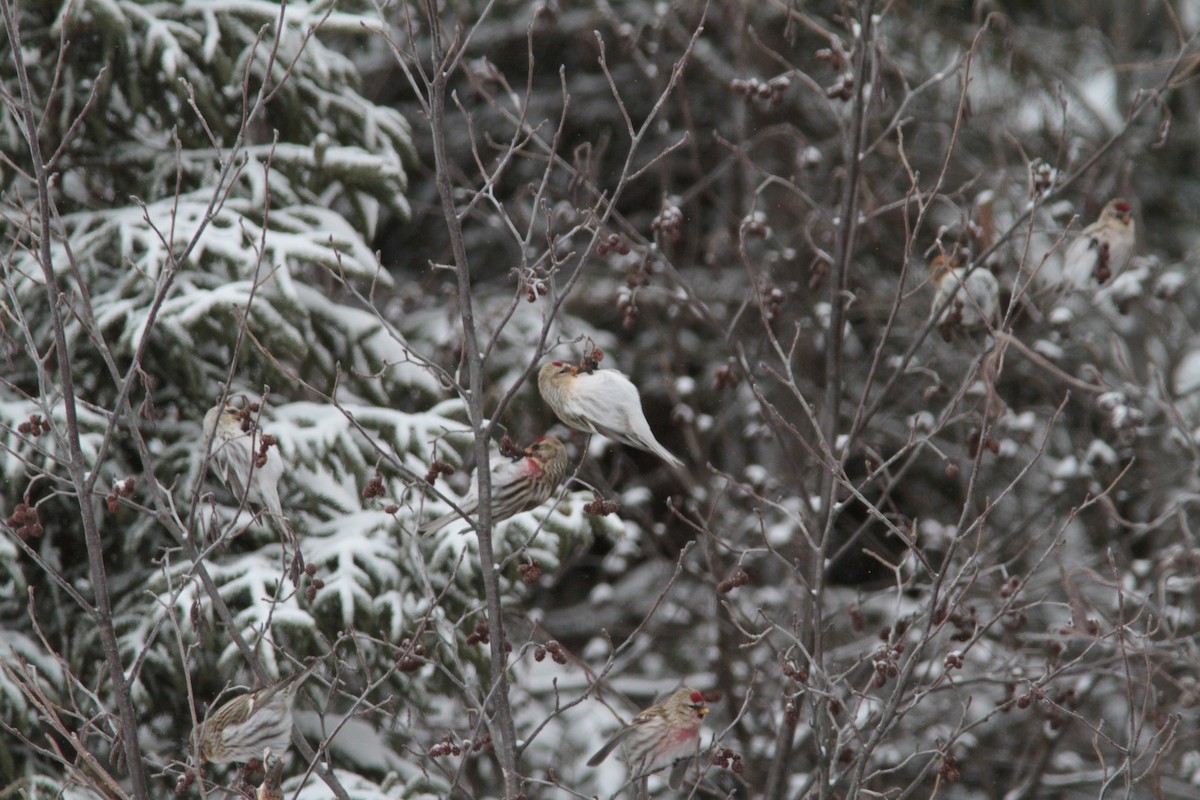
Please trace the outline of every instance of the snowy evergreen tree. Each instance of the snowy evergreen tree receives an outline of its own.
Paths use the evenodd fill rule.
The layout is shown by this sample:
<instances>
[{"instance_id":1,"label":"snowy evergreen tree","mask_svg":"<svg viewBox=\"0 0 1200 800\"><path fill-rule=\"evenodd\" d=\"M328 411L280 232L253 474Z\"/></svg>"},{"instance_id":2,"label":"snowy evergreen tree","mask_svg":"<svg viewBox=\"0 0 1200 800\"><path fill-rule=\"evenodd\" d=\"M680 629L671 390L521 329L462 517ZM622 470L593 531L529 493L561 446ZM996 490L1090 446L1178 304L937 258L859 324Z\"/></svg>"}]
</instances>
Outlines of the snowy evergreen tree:
<instances>
[{"instance_id":1,"label":"snowy evergreen tree","mask_svg":"<svg viewBox=\"0 0 1200 800\"><path fill-rule=\"evenodd\" d=\"M244 797L261 778L232 764L189 765L192 726L238 693L320 662L296 700L297 734L281 780L287 798L634 796L640 781L615 757L592 769L585 761L621 724L683 684L701 689L711 709L684 789L698 796L799 797L949 796L988 797L1188 796L1197 779L1194 574L1200 555L1191 524L1200 424L1194 170L1198 13L1145 1L965 8L959 3L423 3L86 0L1 3L3 222L0 591L0 784L31 797ZM637 384L652 430L685 467L563 426L537 394L536 370L547 358L582 364L595 351ZM417 526L494 487L472 472L549 432L568 444L572 475L547 504L498 522L486 510L422 537ZM218 475L204 414L225 401L244 411L267 460L282 460L280 520ZM1084 293L1054 285L1072 240L1112 197L1127 197L1138 232L1133 259ZM997 314L971 314L960 293L931 307L936 260L995 276ZM674 797L657 774L648 793Z\"/></svg>"}]
</instances>

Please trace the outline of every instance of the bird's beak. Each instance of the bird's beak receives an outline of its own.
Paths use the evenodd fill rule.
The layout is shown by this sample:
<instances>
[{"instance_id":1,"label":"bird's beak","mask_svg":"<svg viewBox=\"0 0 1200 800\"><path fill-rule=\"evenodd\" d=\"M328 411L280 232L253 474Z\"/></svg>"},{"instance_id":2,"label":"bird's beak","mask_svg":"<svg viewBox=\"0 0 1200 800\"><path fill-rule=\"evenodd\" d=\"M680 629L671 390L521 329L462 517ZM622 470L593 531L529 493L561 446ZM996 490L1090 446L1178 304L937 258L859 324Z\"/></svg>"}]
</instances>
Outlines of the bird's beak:
<instances>
[{"instance_id":1,"label":"bird's beak","mask_svg":"<svg viewBox=\"0 0 1200 800\"><path fill-rule=\"evenodd\" d=\"M705 717L709 712L709 707L702 705L697 708L697 711L701 717Z\"/></svg>"}]
</instances>

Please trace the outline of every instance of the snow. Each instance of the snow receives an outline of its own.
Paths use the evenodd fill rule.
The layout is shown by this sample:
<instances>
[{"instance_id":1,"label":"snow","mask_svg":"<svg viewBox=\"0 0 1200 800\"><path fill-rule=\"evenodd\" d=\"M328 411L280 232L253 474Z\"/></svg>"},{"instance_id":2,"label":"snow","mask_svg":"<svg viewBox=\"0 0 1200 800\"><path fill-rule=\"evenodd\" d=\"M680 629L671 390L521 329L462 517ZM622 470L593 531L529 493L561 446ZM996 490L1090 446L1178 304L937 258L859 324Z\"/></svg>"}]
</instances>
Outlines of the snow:
<instances>
[{"instance_id":1,"label":"snow","mask_svg":"<svg viewBox=\"0 0 1200 800\"><path fill-rule=\"evenodd\" d=\"M1073 311L1066 306L1056 306L1050 313L1048 320L1052 326L1061 328L1069 326L1073 322L1075 315Z\"/></svg>"},{"instance_id":2,"label":"snow","mask_svg":"<svg viewBox=\"0 0 1200 800\"><path fill-rule=\"evenodd\" d=\"M1117 454L1113 448L1102 440L1096 439L1091 442L1084 458L1084 462L1089 465L1099 463L1111 466L1117 464L1119 460Z\"/></svg>"},{"instance_id":3,"label":"snow","mask_svg":"<svg viewBox=\"0 0 1200 800\"><path fill-rule=\"evenodd\" d=\"M1051 469L1051 475L1056 479L1063 480L1075 478L1087 474L1086 470L1082 470L1079 461L1073 456L1068 456L1056 462L1058 463Z\"/></svg>"},{"instance_id":4,"label":"snow","mask_svg":"<svg viewBox=\"0 0 1200 800\"><path fill-rule=\"evenodd\" d=\"M1046 339L1037 339L1033 345L1033 350L1039 354L1053 361L1057 361L1063 359L1065 355L1062 347Z\"/></svg>"},{"instance_id":5,"label":"snow","mask_svg":"<svg viewBox=\"0 0 1200 800\"><path fill-rule=\"evenodd\" d=\"M1200 349L1188 351L1176 367L1173 374L1173 381L1176 394L1180 396L1189 395L1200 389Z\"/></svg>"}]
</instances>

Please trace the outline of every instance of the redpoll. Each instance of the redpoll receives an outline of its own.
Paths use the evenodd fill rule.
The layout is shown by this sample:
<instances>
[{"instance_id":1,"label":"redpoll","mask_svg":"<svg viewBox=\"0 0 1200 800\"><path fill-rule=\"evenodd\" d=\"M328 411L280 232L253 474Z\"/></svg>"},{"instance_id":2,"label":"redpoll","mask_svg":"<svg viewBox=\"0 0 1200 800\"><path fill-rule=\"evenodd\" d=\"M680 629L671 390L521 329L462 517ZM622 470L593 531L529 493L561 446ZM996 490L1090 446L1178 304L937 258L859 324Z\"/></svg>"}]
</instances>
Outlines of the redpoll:
<instances>
[{"instance_id":1,"label":"redpoll","mask_svg":"<svg viewBox=\"0 0 1200 800\"><path fill-rule=\"evenodd\" d=\"M542 396L562 422L572 428L591 434L599 434L620 443L653 453L675 467L682 466L682 462L668 451L656 440L645 417L637 388L625 375L613 369L587 371L560 361L545 363L539 370L538 385Z\"/></svg>"},{"instance_id":2,"label":"redpoll","mask_svg":"<svg viewBox=\"0 0 1200 800\"><path fill-rule=\"evenodd\" d=\"M931 262L931 278L936 288L931 315L942 309L938 324L947 340L953 328L960 327L965 330L972 330L988 327L996 322L999 303L999 285L994 275L981 265L970 270L970 265L957 266L952 259L940 254Z\"/></svg>"},{"instance_id":3,"label":"redpoll","mask_svg":"<svg viewBox=\"0 0 1200 800\"><path fill-rule=\"evenodd\" d=\"M701 723L708 711L701 692L687 687L678 690L664 701L641 712L627 725L619 730L587 763L590 767L599 766L618 745L622 747L635 777L643 777L675 763L669 781L671 788L678 788L692 756L698 754Z\"/></svg>"},{"instance_id":4,"label":"redpoll","mask_svg":"<svg viewBox=\"0 0 1200 800\"><path fill-rule=\"evenodd\" d=\"M212 439L210 466L235 495L240 504L245 498L263 507L282 522L283 515L277 487L285 466L277 449L273 452L269 449L274 440L266 437L251 418L248 411L227 404L215 406L206 413L203 427L205 439Z\"/></svg>"},{"instance_id":5,"label":"redpoll","mask_svg":"<svg viewBox=\"0 0 1200 800\"><path fill-rule=\"evenodd\" d=\"M317 660L300 672L286 677L258 690L241 695L226 703L197 725L192 734L192 742L201 764L206 762L219 763L234 762L241 763L264 758L267 750L282 757L290 744L293 724L293 700L299 687L318 665Z\"/></svg>"},{"instance_id":6,"label":"redpoll","mask_svg":"<svg viewBox=\"0 0 1200 800\"><path fill-rule=\"evenodd\" d=\"M1121 199L1113 199L1105 206L1096 222L1086 227L1068 248L1064 257L1062 276L1062 286L1066 289L1091 289L1103 284L1122 271L1130 260L1135 240L1135 227L1129 203Z\"/></svg>"},{"instance_id":7,"label":"redpoll","mask_svg":"<svg viewBox=\"0 0 1200 800\"><path fill-rule=\"evenodd\" d=\"M491 464L491 510L493 523L503 520L536 507L548 500L566 476L568 469L568 455L562 442L553 436L546 436L536 440L524 451L525 455L517 460L502 459ZM464 514L473 514L479 507L477 473L473 473L467 494L458 504ZM430 521L420 527L420 533L431 533L463 517L456 510Z\"/></svg>"}]
</instances>

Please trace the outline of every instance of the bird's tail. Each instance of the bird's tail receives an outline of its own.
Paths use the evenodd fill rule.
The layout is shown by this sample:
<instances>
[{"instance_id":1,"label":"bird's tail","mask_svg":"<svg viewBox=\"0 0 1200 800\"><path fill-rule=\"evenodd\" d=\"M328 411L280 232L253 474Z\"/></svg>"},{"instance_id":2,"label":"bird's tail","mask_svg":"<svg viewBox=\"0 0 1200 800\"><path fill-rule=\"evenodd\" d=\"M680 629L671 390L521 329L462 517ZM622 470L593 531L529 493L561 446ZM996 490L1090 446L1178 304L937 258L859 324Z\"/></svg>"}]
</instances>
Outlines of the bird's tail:
<instances>
[{"instance_id":1,"label":"bird's tail","mask_svg":"<svg viewBox=\"0 0 1200 800\"><path fill-rule=\"evenodd\" d=\"M424 523L418 527L418 533L422 535L427 535L435 532L450 524L456 519L462 518L457 512L451 512Z\"/></svg>"},{"instance_id":2,"label":"bird's tail","mask_svg":"<svg viewBox=\"0 0 1200 800\"><path fill-rule=\"evenodd\" d=\"M680 468L684 466L683 461L678 458L656 441L652 441L646 443L646 449L658 456L673 467Z\"/></svg>"}]
</instances>

